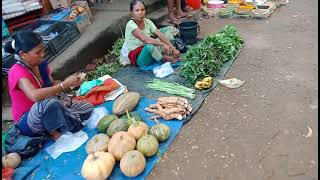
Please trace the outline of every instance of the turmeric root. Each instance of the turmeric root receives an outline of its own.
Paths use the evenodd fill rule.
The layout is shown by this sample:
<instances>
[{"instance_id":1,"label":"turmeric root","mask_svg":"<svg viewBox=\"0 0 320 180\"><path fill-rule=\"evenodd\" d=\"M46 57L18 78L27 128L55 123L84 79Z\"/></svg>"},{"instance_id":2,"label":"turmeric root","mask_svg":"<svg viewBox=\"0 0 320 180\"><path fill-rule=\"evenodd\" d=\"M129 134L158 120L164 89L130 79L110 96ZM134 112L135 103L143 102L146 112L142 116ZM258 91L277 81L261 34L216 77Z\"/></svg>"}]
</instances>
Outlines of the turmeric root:
<instances>
[{"instance_id":1,"label":"turmeric root","mask_svg":"<svg viewBox=\"0 0 320 180\"><path fill-rule=\"evenodd\" d=\"M148 107L147 108L146 106L145 111L149 112L154 113L158 111L157 109L152 109Z\"/></svg>"},{"instance_id":2,"label":"turmeric root","mask_svg":"<svg viewBox=\"0 0 320 180\"><path fill-rule=\"evenodd\" d=\"M154 109L158 108L157 107L157 105L156 104L153 104L149 105L149 108Z\"/></svg>"},{"instance_id":3,"label":"turmeric root","mask_svg":"<svg viewBox=\"0 0 320 180\"><path fill-rule=\"evenodd\" d=\"M184 98L173 96L169 96L171 97L160 97L158 98L158 102L172 103L174 104L185 103L183 104L187 103L187 100Z\"/></svg>"},{"instance_id":4,"label":"turmeric root","mask_svg":"<svg viewBox=\"0 0 320 180\"><path fill-rule=\"evenodd\" d=\"M164 117L166 118L163 119L168 120L175 119L182 120L183 118L181 114L176 113L174 114L170 114Z\"/></svg>"},{"instance_id":5,"label":"turmeric root","mask_svg":"<svg viewBox=\"0 0 320 180\"><path fill-rule=\"evenodd\" d=\"M158 110L162 111L163 109L161 105L157 103L156 105Z\"/></svg>"},{"instance_id":6,"label":"turmeric root","mask_svg":"<svg viewBox=\"0 0 320 180\"><path fill-rule=\"evenodd\" d=\"M156 114L149 119L151 119L164 118L162 119L167 120L176 119L181 120L191 114L192 108L190 104L188 104L188 101L184 98L172 96L170 97L162 97L158 98L158 102L156 104L152 104L145 108L145 110L151 113L152 113Z\"/></svg>"},{"instance_id":7,"label":"turmeric root","mask_svg":"<svg viewBox=\"0 0 320 180\"><path fill-rule=\"evenodd\" d=\"M184 106L185 104L185 103L181 101L173 102L160 101L156 102L161 105L166 104L179 105L180 105Z\"/></svg>"},{"instance_id":8,"label":"turmeric root","mask_svg":"<svg viewBox=\"0 0 320 180\"><path fill-rule=\"evenodd\" d=\"M164 111L167 115L175 113L180 113L181 115L184 111L185 112L187 111L183 108L176 107L174 108L168 108L164 109Z\"/></svg>"}]
</instances>

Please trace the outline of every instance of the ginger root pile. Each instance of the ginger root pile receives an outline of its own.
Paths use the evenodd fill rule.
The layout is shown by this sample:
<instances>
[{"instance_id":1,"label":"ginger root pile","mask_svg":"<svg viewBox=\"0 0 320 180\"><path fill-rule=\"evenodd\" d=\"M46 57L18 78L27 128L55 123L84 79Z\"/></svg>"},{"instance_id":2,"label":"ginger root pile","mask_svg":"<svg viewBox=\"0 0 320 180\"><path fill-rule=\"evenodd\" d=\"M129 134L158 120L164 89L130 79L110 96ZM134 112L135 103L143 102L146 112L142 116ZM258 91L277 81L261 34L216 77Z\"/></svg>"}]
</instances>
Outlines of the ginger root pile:
<instances>
[{"instance_id":1,"label":"ginger root pile","mask_svg":"<svg viewBox=\"0 0 320 180\"><path fill-rule=\"evenodd\" d=\"M173 96L168 96L170 97L162 97L158 98L158 100L156 104L152 104L145 108L146 111L156 114L155 116L151 117L151 119L163 118L165 120L169 120L176 119L181 120L183 119L192 112L192 107L185 98Z\"/></svg>"}]
</instances>

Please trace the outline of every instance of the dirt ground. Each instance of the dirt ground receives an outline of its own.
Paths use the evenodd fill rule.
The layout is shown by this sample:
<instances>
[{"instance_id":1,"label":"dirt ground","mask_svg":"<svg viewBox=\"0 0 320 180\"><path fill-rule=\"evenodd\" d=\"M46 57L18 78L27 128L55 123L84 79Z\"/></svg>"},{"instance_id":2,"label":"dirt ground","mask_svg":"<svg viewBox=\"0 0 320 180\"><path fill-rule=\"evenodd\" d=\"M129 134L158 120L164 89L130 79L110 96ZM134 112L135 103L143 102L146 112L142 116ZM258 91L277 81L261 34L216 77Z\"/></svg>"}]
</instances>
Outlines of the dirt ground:
<instances>
[{"instance_id":1,"label":"dirt ground","mask_svg":"<svg viewBox=\"0 0 320 180\"><path fill-rule=\"evenodd\" d=\"M237 78L245 81L244 85L237 89L230 89L220 86L207 97L206 101L189 123L184 126L160 162L152 171L148 179L163 180L173 179L190 180L262 180L266 179L279 180L315 180L319 178L317 173L318 165L318 58L318 32L317 0L293 0L289 4L278 9L267 20L233 19L213 19L201 21L201 36L216 31L226 24L232 24L237 27L246 44L241 53L227 74L226 78ZM309 125L313 132L311 137L306 137Z\"/></svg>"}]
</instances>

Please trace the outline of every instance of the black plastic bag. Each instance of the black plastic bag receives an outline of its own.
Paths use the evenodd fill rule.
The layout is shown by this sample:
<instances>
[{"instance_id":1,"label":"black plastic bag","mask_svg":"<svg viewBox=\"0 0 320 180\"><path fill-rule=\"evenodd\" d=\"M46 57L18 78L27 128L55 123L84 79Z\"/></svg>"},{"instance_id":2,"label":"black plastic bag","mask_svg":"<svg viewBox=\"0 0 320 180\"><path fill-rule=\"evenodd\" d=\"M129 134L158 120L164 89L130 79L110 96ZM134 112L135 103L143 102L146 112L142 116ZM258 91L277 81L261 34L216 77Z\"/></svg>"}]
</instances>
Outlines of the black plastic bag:
<instances>
[{"instance_id":1,"label":"black plastic bag","mask_svg":"<svg viewBox=\"0 0 320 180\"><path fill-rule=\"evenodd\" d=\"M175 39L171 41L171 42L176 49L180 51L180 53L185 53L187 50L187 45L183 40L179 38L175 38Z\"/></svg>"},{"instance_id":2,"label":"black plastic bag","mask_svg":"<svg viewBox=\"0 0 320 180\"><path fill-rule=\"evenodd\" d=\"M5 141L5 150L7 154L15 152L19 154L22 158L28 158L34 156L40 149L42 145L42 143L49 139L49 137L47 136L31 137L22 135L16 124L7 132L7 137Z\"/></svg>"}]
</instances>

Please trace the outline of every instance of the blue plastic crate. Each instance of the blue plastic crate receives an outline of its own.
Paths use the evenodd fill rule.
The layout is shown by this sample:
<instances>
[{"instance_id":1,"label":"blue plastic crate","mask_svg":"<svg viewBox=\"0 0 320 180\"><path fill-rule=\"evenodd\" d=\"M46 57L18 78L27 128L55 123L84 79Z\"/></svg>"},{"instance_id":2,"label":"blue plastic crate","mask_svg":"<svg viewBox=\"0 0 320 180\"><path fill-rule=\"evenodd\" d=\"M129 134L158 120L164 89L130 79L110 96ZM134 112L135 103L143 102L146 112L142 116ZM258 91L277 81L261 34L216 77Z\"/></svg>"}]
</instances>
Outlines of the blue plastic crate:
<instances>
[{"instance_id":1,"label":"blue plastic crate","mask_svg":"<svg viewBox=\"0 0 320 180\"><path fill-rule=\"evenodd\" d=\"M7 57L2 58L2 73L4 76L8 76L7 75L11 67L16 63L16 58L15 60L14 54L10 54L6 56ZM45 56L44 54L44 59L45 59L49 62L53 60L55 57L53 53L49 47L47 45L44 50Z\"/></svg>"},{"instance_id":2,"label":"blue plastic crate","mask_svg":"<svg viewBox=\"0 0 320 180\"><path fill-rule=\"evenodd\" d=\"M50 20L61 21L68 16L71 12L71 8L69 7L65 8L61 8L53 10L51 13L41 18L41 20Z\"/></svg>"},{"instance_id":3,"label":"blue plastic crate","mask_svg":"<svg viewBox=\"0 0 320 180\"><path fill-rule=\"evenodd\" d=\"M62 52L68 47L76 40L80 37L80 33L75 23L74 22L56 21L39 20L35 22L26 27L25 29L29 30L34 31L42 36L43 39L45 44L49 47L55 56L56 56Z\"/></svg>"}]
</instances>

